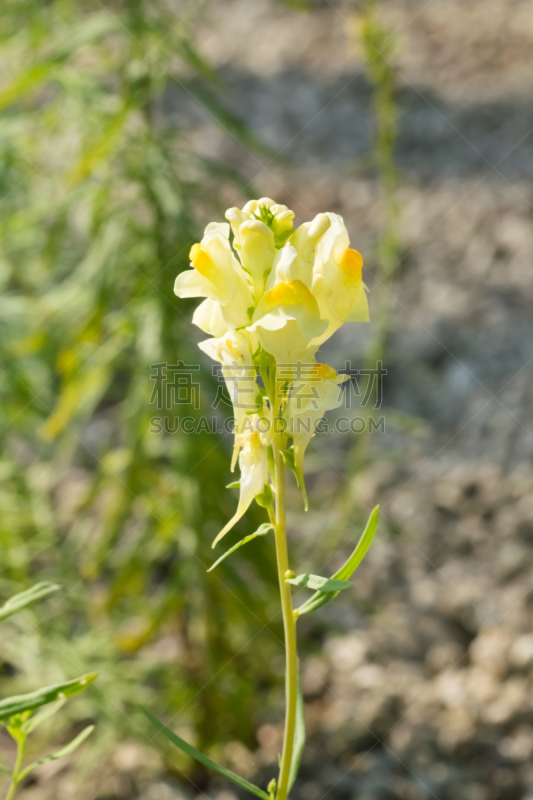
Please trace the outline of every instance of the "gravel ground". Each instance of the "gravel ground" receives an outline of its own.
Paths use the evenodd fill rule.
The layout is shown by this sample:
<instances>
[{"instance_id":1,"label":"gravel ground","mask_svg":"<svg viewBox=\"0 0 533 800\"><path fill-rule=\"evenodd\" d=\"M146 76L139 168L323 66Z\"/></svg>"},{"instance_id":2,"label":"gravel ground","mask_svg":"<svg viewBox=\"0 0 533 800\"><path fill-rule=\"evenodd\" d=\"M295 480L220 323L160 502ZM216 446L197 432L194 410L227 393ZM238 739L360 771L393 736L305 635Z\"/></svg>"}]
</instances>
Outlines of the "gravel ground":
<instances>
[{"instance_id":1,"label":"gravel ground","mask_svg":"<svg viewBox=\"0 0 533 800\"><path fill-rule=\"evenodd\" d=\"M370 467L344 488L350 508L381 503L383 522L377 542L357 576L357 607L344 601L309 626L310 635L332 626L323 640L323 655L311 651L302 664L309 740L294 800L533 800L532 588L533 562L533 323L532 243L533 7L532 0L393 0L382 3L384 21L397 33L398 96L402 107L398 151L403 259L389 296L393 315L386 362L385 406L386 434L372 436ZM366 253L379 235L380 213L376 178L359 167L370 146L369 89L354 40L356 5L324 0L313 14L300 14L265 0L216 0L200 21L200 46L226 79L228 102L282 158L274 161L251 154L223 131L178 87L167 93L166 108L185 127L198 150L235 166L259 191L295 208L299 221L326 209L343 214L356 246ZM323 437L310 461L322 478L314 477L315 505L323 509L312 526L319 545L339 521L326 502L340 488L349 453L346 442ZM152 781L153 763L126 769L121 748L108 771L115 776L101 797L171 800L206 796L167 779ZM272 769L279 744L280 728L267 722L258 731L259 750L250 754L234 742L227 753L247 775ZM353 355L358 330L347 331L328 356L339 366ZM27 798L71 797L67 776L43 794L41 781L24 791ZM235 800L234 792L215 783L207 791L207 797ZM230 206L242 198L228 196Z\"/></svg>"}]
</instances>

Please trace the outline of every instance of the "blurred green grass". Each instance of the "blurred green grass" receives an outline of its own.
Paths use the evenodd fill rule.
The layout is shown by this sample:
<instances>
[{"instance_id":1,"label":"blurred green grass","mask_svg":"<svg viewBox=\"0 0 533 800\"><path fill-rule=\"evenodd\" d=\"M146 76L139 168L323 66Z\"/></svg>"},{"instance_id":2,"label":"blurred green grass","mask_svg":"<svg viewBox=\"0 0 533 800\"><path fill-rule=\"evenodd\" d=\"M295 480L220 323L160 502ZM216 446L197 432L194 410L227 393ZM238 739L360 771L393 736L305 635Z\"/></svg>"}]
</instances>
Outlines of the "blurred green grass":
<instances>
[{"instance_id":1,"label":"blurred green grass","mask_svg":"<svg viewBox=\"0 0 533 800\"><path fill-rule=\"evenodd\" d=\"M0 25L2 79L0 91L0 599L45 578L63 584L63 594L48 603L46 614L33 612L13 622L0 646L0 692L2 696L94 669L101 673L95 689L71 713L99 721L94 748L139 731L135 705L140 701L190 726L202 748L223 737L252 738L256 709L268 703L268 690L276 680L271 660L278 651L279 620L268 622L276 607L275 567L268 543L260 542L207 577L205 570L212 562L211 539L231 514L235 499L225 488L231 437L150 434L151 363L198 363L190 321L191 309L172 295L174 276L188 265L188 251L207 221L221 213L224 191L241 189L238 176L193 154L182 131L155 110L165 87L178 80L249 148L258 144L225 107L218 77L194 47L194 22L202 4L180 4L178 14L165 2L141 0L125 3L7 0ZM204 370L200 378L207 398L214 393L214 379ZM212 412L206 399L198 414Z\"/></svg>"}]
</instances>

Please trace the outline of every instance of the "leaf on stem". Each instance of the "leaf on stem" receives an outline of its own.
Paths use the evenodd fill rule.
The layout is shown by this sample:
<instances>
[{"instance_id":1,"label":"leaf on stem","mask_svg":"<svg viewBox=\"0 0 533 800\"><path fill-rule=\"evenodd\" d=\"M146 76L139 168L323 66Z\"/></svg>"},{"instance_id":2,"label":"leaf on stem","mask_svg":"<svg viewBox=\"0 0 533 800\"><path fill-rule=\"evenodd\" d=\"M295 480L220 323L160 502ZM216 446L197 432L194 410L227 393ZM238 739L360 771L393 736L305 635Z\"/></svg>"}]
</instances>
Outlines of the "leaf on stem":
<instances>
[{"instance_id":1,"label":"leaf on stem","mask_svg":"<svg viewBox=\"0 0 533 800\"><path fill-rule=\"evenodd\" d=\"M343 566L337 571L333 577L334 580L345 581L350 578L362 561L368 550L375 534L379 518L379 506L376 506L371 513L366 526L353 552ZM299 615L312 611L324 605L338 595L339 591L328 591L323 589L316 591L314 595L297 610Z\"/></svg>"},{"instance_id":2,"label":"leaf on stem","mask_svg":"<svg viewBox=\"0 0 533 800\"><path fill-rule=\"evenodd\" d=\"M44 707L33 716L29 718L21 724L20 729L23 734L27 736L37 728L41 724L60 710L66 702L66 699L61 699L54 703Z\"/></svg>"},{"instance_id":3,"label":"leaf on stem","mask_svg":"<svg viewBox=\"0 0 533 800\"><path fill-rule=\"evenodd\" d=\"M143 711L149 720L158 730L161 733L175 745L189 756L195 759L207 767L217 772L232 781L237 785L255 795L263 800L270 800L269 795L258 787L254 785L222 766L218 764L189 744L174 733L155 718L148 710L143 708Z\"/></svg>"},{"instance_id":4,"label":"leaf on stem","mask_svg":"<svg viewBox=\"0 0 533 800\"><path fill-rule=\"evenodd\" d=\"M304 507L307 512L308 508L308 498L303 474L301 470L296 467L294 449L293 445L292 445L281 453L286 467L292 470L296 479L298 487L302 495L304 503Z\"/></svg>"},{"instance_id":5,"label":"leaf on stem","mask_svg":"<svg viewBox=\"0 0 533 800\"><path fill-rule=\"evenodd\" d=\"M288 790L290 792L296 779L305 745L306 737L305 725L304 704L300 681L298 678L298 688L296 714L296 720L294 738L293 750L289 775Z\"/></svg>"},{"instance_id":6,"label":"leaf on stem","mask_svg":"<svg viewBox=\"0 0 533 800\"><path fill-rule=\"evenodd\" d=\"M94 725L90 725L81 732L77 737L64 747L53 753L40 759L26 767L25 769L20 772L17 778L17 784L21 781L34 769L44 764L60 759L74 751L93 731L95 726Z\"/></svg>"},{"instance_id":7,"label":"leaf on stem","mask_svg":"<svg viewBox=\"0 0 533 800\"><path fill-rule=\"evenodd\" d=\"M77 679L60 684L44 688L28 694L6 698L0 702L0 722L6 720L15 715L38 708L49 703L71 696L87 688L97 677L97 673L90 673Z\"/></svg>"},{"instance_id":8,"label":"leaf on stem","mask_svg":"<svg viewBox=\"0 0 533 800\"><path fill-rule=\"evenodd\" d=\"M282 457L285 464L289 468L295 471L295 464L294 449L292 445L290 447L282 451Z\"/></svg>"},{"instance_id":9,"label":"leaf on stem","mask_svg":"<svg viewBox=\"0 0 533 800\"><path fill-rule=\"evenodd\" d=\"M227 557L242 546L257 537L265 534L274 529L272 524L268 523L263 523L254 533L245 537L223 554L206 572L210 572L217 566Z\"/></svg>"},{"instance_id":10,"label":"leaf on stem","mask_svg":"<svg viewBox=\"0 0 533 800\"><path fill-rule=\"evenodd\" d=\"M59 585L48 582L42 582L35 585L31 588L10 598L0 609L0 622L37 601L60 589Z\"/></svg>"},{"instance_id":11,"label":"leaf on stem","mask_svg":"<svg viewBox=\"0 0 533 800\"><path fill-rule=\"evenodd\" d=\"M309 574L303 574L292 578L286 579L286 582L296 586L319 590L323 592L337 592L351 587L351 582L344 580L337 580L333 578L328 579L317 575Z\"/></svg>"}]
</instances>

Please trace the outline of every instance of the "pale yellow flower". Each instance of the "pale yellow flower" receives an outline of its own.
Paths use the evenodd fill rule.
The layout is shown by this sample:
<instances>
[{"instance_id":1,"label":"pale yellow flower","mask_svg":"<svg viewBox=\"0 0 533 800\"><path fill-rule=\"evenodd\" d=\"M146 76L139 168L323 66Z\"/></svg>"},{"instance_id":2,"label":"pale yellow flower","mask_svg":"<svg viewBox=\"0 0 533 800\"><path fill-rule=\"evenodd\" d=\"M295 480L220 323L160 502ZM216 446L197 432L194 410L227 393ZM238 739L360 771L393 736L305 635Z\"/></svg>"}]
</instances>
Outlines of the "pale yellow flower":
<instances>
[{"instance_id":1,"label":"pale yellow flower","mask_svg":"<svg viewBox=\"0 0 533 800\"><path fill-rule=\"evenodd\" d=\"M327 214L331 224L318 243L315 263L313 269L312 291L317 300L322 318L327 319L329 323L326 332L314 342L319 345L328 338L346 321L354 321L369 322L368 304L364 285L362 279L362 271L363 259L359 252L350 248L349 237L342 218L337 214Z\"/></svg>"},{"instance_id":2,"label":"pale yellow flower","mask_svg":"<svg viewBox=\"0 0 533 800\"><path fill-rule=\"evenodd\" d=\"M294 279L299 279L311 290L313 277L313 268L315 263L317 246L319 242L332 223L327 214L318 214L313 221L304 223L298 227L291 236L289 240L290 245L296 250L297 256L292 266L292 275Z\"/></svg>"},{"instance_id":3,"label":"pale yellow flower","mask_svg":"<svg viewBox=\"0 0 533 800\"><path fill-rule=\"evenodd\" d=\"M299 258L297 250L288 242L276 255L274 264L266 283L265 292L254 311L252 325L248 326L248 330L256 333L261 346L274 357L277 363L288 364L298 361L312 360L316 347L311 346L312 341L326 330L328 322L320 319L320 312L316 300L310 290L302 280L295 278L294 270Z\"/></svg>"},{"instance_id":4,"label":"pale yellow flower","mask_svg":"<svg viewBox=\"0 0 533 800\"><path fill-rule=\"evenodd\" d=\"M242 448L239 453L240 481L240 495L236 513L216 537L213 543L213 547L224 537L244 514L256 496L262 494L268 484L269 478L267 448L263 442L260 433L256 428L260 417L257 415L253 415L248 426L242 435Z\"/></svg>"},{"instance_id":5,"label":"pale yellow flower","mask_svg":"<svg viewBox=\"0 0 533 800\"><path fill-rule=\"evenodd\" d=\"M229 329L223 317L220 303L207 297L197 308L193 314L192 320L193 324L197 325L201 330L217 338L222 336Z\"/></svg>"},{"instance_id":6,"label":"pale yellow flower","mask_svg":"<svg viewBox=\"0 0 533 800\"><path fill-rule=\"evenodd\" d=\"M192 269L179 274L175 280L174 293L180 297L205 297L220 304L220 314L227 327L234 329L247 325L250 321L250 311L253 307L252 291L246 274L232 252L229 241L229 227L227 223L212 223L206 228L202 242L193 246L190 253ZM195 321L201 326L206 323L204 308Z\"/></svg>"},{"instance_id":7,"label":"pale yellow flower","mask_svg":"<svg viewBox=\"0 0 533 800\"><path fill-rule=\"evenodd\" d=\"M292 436L294 453L294 466L299 485L304 497L305 505L307 510L307 498L304 485L303 464L306 449L315 433L317 425L326 411L341 407L343 400L343 392L341 384L350 377L344 374L338 375L335 369L327 364L316 363L310 364L296 365L293 371L294 377L290 378L291 388L288 400L283 411L283 417L286 423L288 436Z\"/></svg>"},{"instance_id":8,"label":"pale yellow flower","mask_svg":"<svg viewBox=\"0 0 533 800\"><path fill-rule=\"evenodd\" d=\"M311 343L327 329L327 321L320 319L319 307L314 297L302 281L296 280L287 282L281 281L263 296L253 315L253 323L247 330L256 333L262 347L273 356L278 364L287 364L311 359L316 349Z\"/></svg>"},{"instance_id":9,"label":"pale yellow flower","mask_svg":"<svg viewBox=\"0 0 533 800\"><path fill-rule=\"evenodd\" d=\"M230 398L234 408L234 451L232 461L232 472L243 441L242 436L248 422L250 413L258 410L262 407L262 402L259 397L259 390L256 380L256 370L253 364L252 351L252 336L245 331L229 331L221 337L205 340L199 343L200 349L216 361L222 365L222 372Z\"/></svg>"}]
</instances>

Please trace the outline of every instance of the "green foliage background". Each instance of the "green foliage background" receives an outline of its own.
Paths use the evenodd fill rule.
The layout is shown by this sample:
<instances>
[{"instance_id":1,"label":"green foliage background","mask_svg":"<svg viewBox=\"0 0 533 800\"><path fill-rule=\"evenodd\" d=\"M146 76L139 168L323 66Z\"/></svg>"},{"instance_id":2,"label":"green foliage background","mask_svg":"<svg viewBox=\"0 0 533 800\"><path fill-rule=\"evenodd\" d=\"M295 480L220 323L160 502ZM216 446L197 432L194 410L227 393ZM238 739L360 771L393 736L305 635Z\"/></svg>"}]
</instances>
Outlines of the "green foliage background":
<instances>
[{"instance_id":1,"label":"green foliage background","mask_svg":"<svg viewBox=\"0 0 533 800\"><path fill-rule=\"evenodd\" d=\"M188 265L188 251L205 224L225 207L224 192L231 197L240 188L237 176L192 154L183 133L157 110L164 87L177 81L249 147L258 145L225 107L218 77L194 48L194 23L204 4L180 4L178 13L162 0L136 0L125 3L7 0L1 19L0 160L0 555L0 590L4 598L44 578L63 584L63 593L35 610L16 617L0 645L0 696L96 670L101 674L93 690L69 708L71 714L99 720L93 748L139 731L142 724L133 705L141 701L195 730L200 747L235 735L250 740L254 730L254 713L274 681L272 659L278 652L279 616L275 622L275 568L267 542L242 550L237 571L229 559L212 576L205 573L213 558L209 542L231 514L236 498L223 489L232 437L150 434L151 363L198 362L187 306L172 295L174 276ZM211 412L206 391L199 414ZM205 369L201 383L213 381Z\"/></svg>"}]
</instances>

